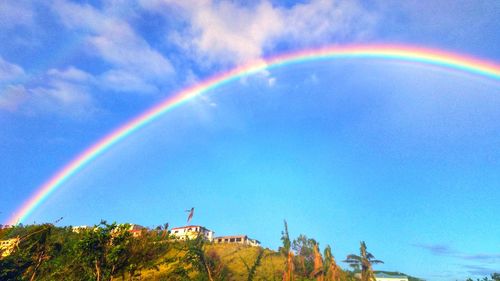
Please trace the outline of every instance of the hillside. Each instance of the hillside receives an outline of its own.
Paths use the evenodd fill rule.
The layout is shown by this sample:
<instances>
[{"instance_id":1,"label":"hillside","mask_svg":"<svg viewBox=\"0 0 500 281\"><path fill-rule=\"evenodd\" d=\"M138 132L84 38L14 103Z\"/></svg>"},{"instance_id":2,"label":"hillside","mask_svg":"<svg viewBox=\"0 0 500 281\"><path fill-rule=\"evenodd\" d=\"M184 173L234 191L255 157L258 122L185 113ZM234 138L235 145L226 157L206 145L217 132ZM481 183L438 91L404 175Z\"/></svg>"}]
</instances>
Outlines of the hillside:
<instances>
[{"instance_id":1,"label":"hillside","mask_svg":"<svg viewBox=\"0 0 500 281\"><path fill-rule=\"evenodd\" d=\"M345 270L339 267L328 245L321 251L318 243L313 239L301 234L295 239L289 239L286 223L281 239L284 245L277 251L255 246L232 243L215 244L200 235L182 240L172 234L166 225L151 229L142 229L136 232L130 224L109 224L104 221L95 226L85 228L57 227L51 224L19 226L0 230L0 238L2 242L0 250L0 280L174 280L304 280L356 280L352 271ZM366 244L361 242L360 256L355 256L359 261L370 263L372 255L366 251ZM357 259L348 262L359 264ZM371 274L369 270L361 274ZM409 275L409 280L417 280Z\"/></svg>"},{"instance_id":2,"label":"hillside","mask_svg":"<svg viewBox=\"0 0 500 281\"><path fill-rule=\"evenodd\" d=\"M230 280L248 280L249 270L254 264L261 251L262 255L260 265L256 267L255 275L253 280L281 280L282 270L284 263L284 258L278 253L272 250L249 246L233 244L218 244L210 245L206 245L205 253L209 254L214 252L219 257L221 262L227 270L227 278ZM167 251L159 260L164 260L168 262L159 266L157 270L153 269L145 270L140 273L140 280L175 280L175 270L178 270L179 261L186 253L173 248ZM190 267L186 264L185 268L186 270Z\"/></svg>"}]
</instances>

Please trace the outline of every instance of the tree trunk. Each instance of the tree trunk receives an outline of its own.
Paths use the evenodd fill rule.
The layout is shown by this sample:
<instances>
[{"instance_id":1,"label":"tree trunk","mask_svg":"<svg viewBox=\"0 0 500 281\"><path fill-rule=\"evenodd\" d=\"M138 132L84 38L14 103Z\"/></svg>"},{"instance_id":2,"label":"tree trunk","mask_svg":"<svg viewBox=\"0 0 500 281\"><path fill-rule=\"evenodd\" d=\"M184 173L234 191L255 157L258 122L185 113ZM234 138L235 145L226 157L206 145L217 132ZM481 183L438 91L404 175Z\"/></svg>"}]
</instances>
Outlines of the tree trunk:
<instances>
[{"instance_id":1,"label":"tree trunk","mask_svg":"<svg viewBox=\"0 0 500 281\"><path fill-rule=\"evenodd\" d=\"M113 264L111 271L110 281L113 281L113 276L115 273L115 267Z\"/></svg>"},{"instance_id":2,"label":"tree trunk","mask_svg":"<svg viewBox=\"0 0 500 281\"><path fill-rule=\"evenodd\" d=\"M211 275L211 273L210 269L207 264L205 260L204 263L204 264L207 271L208 277L210 281L214 281Z\"/></svg>"},{"instance_id":3,"label":"tree trunk","mask_svg":"<svg viewBox=\"0 0 500 281\"><path fill-rule=\"evenodd\" d=\"M96 259L95 263L96 275L97 279L95 280L100 281L101 281L101 276L100 276L101 274L99 265L98 267L98 262Z\"/></svg>"},{"instance_id":4,"label":"tree trunk","mask_svg":"<svg viewBox=\"0 0 500 281\"><path fill-rule=\"evenodd\" d=\"M36 274L43 260L43 256L44 256L43 252L38 256L37 263L33 271L33 273L30 279L30 281L34 281L35 280Z\"/></svg>"},{"instance_id":5,"label":"tree trunk","mask_svg":"<svg viewBox=\"0 0 500 281\"><path fill-rule=\"evenodd\" d=\"M286 261L285 270L283 273L283 281L293 281L294 279L294 275L293 277L294 271L293 256L294 256L292 251L289 251L287 257Z\"/></svg>"}]
</instances>

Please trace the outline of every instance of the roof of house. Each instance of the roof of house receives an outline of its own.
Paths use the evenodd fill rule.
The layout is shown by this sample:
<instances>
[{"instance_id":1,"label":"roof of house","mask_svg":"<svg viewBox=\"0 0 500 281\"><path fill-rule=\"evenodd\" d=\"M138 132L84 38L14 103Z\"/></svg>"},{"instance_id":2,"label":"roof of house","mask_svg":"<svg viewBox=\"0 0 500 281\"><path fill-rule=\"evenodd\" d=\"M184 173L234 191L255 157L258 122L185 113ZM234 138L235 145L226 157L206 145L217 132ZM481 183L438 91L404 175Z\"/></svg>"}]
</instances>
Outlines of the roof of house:
<instances>
[{"instance_id":1,"label":"roof of house","mask_svg":"<svg viewBox=\"0 0 500 281\"><path fill-rule=\"evenodd\" d=\"M198 225L189 225L187 226L177 227L170 229L172 230L183 229L190 228L194 228L199 227L203 229L207 229L208 231L208 229L202 226Z\"/></svg>"},{"instance_id":2,"label":"roof of house","mask_svg":"<svg viewBox=\"0 0 500 281\"><path fill-rule=\"evenodd\" d=\"M376 273L375 276L381 278L401 278L403 279L408 277L404 275L392 275L384 273Z\"/></svg>"},{"instance_id":3,"label":"roof of house","mask_svg":"<svg viewBox=\"0 0 500 281\"><path fill-rule=\"evenodd\" d=\"M130 230L141 230L146 228L146 227L136 224L130 224Z\"/></svg>"},{"instance_id":4,"label":"roof of house","mask_svg":"<svg viewBox=\"0 0 500 281\"><path fill-rule=\"evenodd\" d=\"M220 239L224 239L239 238L245 238L245 236L248 240L255 241L260 244L260 241L256 239L251 238L246 235L233 235L229 236L223 236L215 237L214 240Z\"/></svg>"},{"instance_id":5,"label":"roof of house","mask_svg":"<svg viewBox=\"0 0 500 281\"><path fill-rule=\"evenodd\" d=\"M247 235L232 235L228 236L221 236L213 238L215 239L223 239L238 238L245 238L245 237L249 239Z\"/></svg>"}]
</instances>

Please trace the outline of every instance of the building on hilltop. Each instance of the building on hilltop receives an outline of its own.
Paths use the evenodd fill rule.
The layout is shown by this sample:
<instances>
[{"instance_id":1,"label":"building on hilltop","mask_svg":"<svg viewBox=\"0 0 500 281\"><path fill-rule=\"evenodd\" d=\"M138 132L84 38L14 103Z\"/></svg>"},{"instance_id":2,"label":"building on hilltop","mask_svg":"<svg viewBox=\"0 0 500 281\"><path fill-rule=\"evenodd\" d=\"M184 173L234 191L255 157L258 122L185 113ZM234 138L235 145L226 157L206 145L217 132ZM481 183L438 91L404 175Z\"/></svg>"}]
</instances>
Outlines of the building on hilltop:
<instances>
[{"instance_id":1,"label":"building on hilltop","mask_svg":"<svg viewBox=\"0 0 500 281\"><path fill-rule=\"evenodd\" d=\"M253 246L260 246L260 241L253 239L250 238L246 235L236 235L234 236L225 236L215 237L214 239L214 243L233 243L246 245Z\"/></svg>"},{"instance_id":2,"label":"building on hilltop","mask_svg":"<svg viewBox=\"0 0 500 281\"><path fill-rule=\"evenodd\" d=\"M132 235L134 237L140 237L142 235L142 231L148 229L140 225L134 224L130 224L130 226L128 230Z\"/></svg>"},{"instance_id":3,"label":"building on hilltop","mask_svg":"<svg viewBox=\"0 0 500 281\"><path fill-rule=\"evenodd\" d=\"M133 237L138 237L142 235L142 231L147 228L144 227L140 225L134 224L129 224L127 231L131 233ZM88 230L92 230L96 231L98 230L98 226L90 226L83 225L79 226L72 226L72 231L76 233L80 233L85 231ZM124 224L120 224L116 227L126 225Z\"/></svg>"},{"instance_id":4,"label":"building on hilltop","mask_svg":"<svg viewBox=\"0 0 500 281\"><path fill-rule=\"evenodd\" d=\"M376 281L408 281L408 277L404 275L392 275L381 272L382 273L376 273L375 276Z\"/></svg>"},{"instance_id":5,"label":"building on hilltop","mask_svg":"<svg viewBox=\"0 0 500 281\"><path fill-rule=\"evenodd\" d=\"M215 233L215 232L208 229L202 226L196 225L191 225L187 226L172 228L170 233L178 239L180 240L195 239L199 236L201 236L205 239L211 242L213 241L213 237Z\"/></svg>"},{"instance_id":6,"label":"building on hilltop","mask_svg":"<svg viewBox=\"0 0 500 281\"><path fill-rule=\"evenodd\" d=\"M0 240L0 258L6 257L8 256L14 251L18 244L20 239L18 238L20 237L15 237L17 238L13 238L5 240Z\"/></svg>"},{"instance_id":7,"label":"building on hilltop","mask_svg":"<svg viewBox=\"0 0 500 281\"><path fill-rule=\"evenodd\" d=\"M82 226L72 226L72 232L79 233L86 230L91 228L91 227L84 225L80 225Z\"/></svg>"}]
</instances>

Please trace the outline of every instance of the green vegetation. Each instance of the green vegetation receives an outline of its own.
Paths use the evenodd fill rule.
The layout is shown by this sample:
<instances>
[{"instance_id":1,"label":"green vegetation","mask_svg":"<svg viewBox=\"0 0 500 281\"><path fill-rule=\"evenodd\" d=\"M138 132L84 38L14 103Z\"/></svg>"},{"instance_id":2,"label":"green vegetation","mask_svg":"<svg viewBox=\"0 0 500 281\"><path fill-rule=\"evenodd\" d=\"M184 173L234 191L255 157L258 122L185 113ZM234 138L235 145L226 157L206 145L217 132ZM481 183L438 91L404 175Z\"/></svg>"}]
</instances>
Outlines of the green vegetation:
<instances>
[{"instance_id":1,"label":"green vegetation","mask_svg":"<svg viewBox=\"0 0 500 281\"><path fill-rule=\"evenodd\" d=\"M482 279L477 278L479 279L474 280L471 278L466 279L465 281L500 281L500 273L494 273L490 275L491 279L487 277L483 277Z\"/></svg>"},{"instance_id":2,"label":"green vegetation","mask_svg":"<svg viewBox=\"0 0 500 281\"><path fill-rule=\"evenodd\" d=\"M361 240L360 245L360 256L354 254L348 255L346 260L344 262L348 263L352 267L356 270L361 270L361 281L369 281L375 279L373 270L372 268L372 264L383 263L381 260L375 260L373 255L371 253L367 252L367 248L365 242Z\"/></svg>"},{"instance_id":3,"label":"green vegetation","mask_svg":"<svg viewBox=\"0 0 500 281\"><path fill-rule=\"evenodd\" d=\"M301 234L294 241L290 238L286 222L281 236L282 245L277 251L239 244L213 244L200 237L192 240L182 241L173 239L168 230L168 224L149 230L144 229L137 235L133 235L128 224L120 225L103 221L93 227L82 229L76 232L70 227L57 227L51 224L20 226L0 230L0 240L14 239L12 244L13 252L0 259L0 280L165 280L206 280L210 281L227 280L242 280L327 281L356 280L355 273L363 280L375 280L371 264L380 263L366 249L366 244L362 241L359 255L349 255L345 261L354 268L354 271L344 270L337 265L330 246L326 245L322 255L318 242ZM499 274L493 274L491 280L499 281ZM487 278L477 281L491 281ZM419 280L410 276L409 280Z\"/></svg>"}]
</instances>

